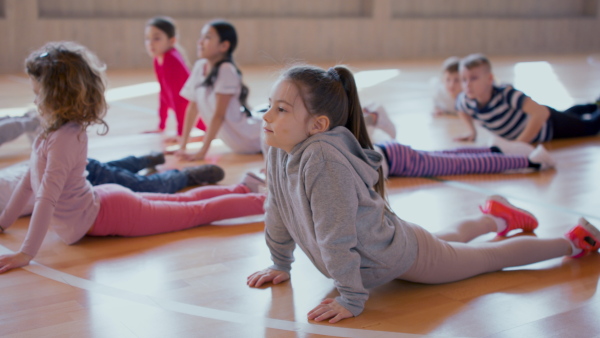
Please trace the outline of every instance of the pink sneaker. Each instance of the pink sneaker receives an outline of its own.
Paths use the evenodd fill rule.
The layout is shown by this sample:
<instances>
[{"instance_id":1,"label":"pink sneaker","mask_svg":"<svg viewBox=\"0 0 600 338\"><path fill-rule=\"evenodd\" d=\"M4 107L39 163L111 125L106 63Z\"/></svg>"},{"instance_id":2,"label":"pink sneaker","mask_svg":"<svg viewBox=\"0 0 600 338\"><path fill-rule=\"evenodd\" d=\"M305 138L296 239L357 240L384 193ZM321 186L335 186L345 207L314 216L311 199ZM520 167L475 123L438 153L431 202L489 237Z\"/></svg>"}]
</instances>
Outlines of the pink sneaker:
<instances>
[{"instance_id":1,"label":"pink sneaker","mask_svg":"<svg viewBox=\"0 0 600 338\"><path fill-rule=\"evenodd\" d=\"M500 236L505 236L510 230L521 229L524 231L530 232L537 228L538 222L536 218L530 213L522 209L516 207L509 203L504 197L498 195L494 195L487 198L483 206L479 206L482 213L505 219L507 225L506 229L497 233Z\"/></svg>"},{"instance_id":2,"label":"pink sneaker","mask_svg":"<svg viewBox=\"0 0 600 338\"><path fill-rule=\"evenodd\" d=\"M578 248L583 250L579 253L571 257L578 258L600 249L600 231L595 227L589 223L584 217L579 219L578 225L569 230L564 236L571 241Z\"/></svg>"}]
</instances>

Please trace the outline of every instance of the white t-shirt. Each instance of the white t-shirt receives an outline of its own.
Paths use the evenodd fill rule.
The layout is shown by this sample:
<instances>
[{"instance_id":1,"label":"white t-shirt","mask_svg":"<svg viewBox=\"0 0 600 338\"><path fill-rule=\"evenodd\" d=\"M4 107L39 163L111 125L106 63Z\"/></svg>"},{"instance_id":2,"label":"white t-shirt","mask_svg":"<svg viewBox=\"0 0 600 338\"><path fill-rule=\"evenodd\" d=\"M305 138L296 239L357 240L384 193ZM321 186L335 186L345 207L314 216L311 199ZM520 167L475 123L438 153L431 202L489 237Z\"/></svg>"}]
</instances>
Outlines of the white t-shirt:
<instances>
[{"instance_id":1,"label":"white t-shirt","mask_svg":"<svg viewBox=\"0 0 600 338\"><path fill-rule=\"evenodd\" d=\"M241 78L233 64L226 62L220 65L215 82L212 87L201 86L208 74L208 63L206 59L200 59L195 63L188 79L181 90L180 95L188 100L196 103L200 115L206 125L210 125L216 109L216 94L232 94L233 96L227 108L224 121L217 135L222 141L236 153L247 154L261 152L260 136L262 129L262 120L255 117L249 117L240 110L241 105L238 99L242 88Z\"/></svg>"},{"instance_id":2,"label":"white t-shirt","mask_svg":"<svg viewBox=\"0 0 600 338\"><path fill-rule=\"evenodd\" d=\"M9 201L19 182L25 175L29 167L29 162L25 161L2 169L0 171L0 214L5 209ZM32 213L34 204L34 199L32 195L22 211L22 215L28 215Z\"/></svg>"}]
</instances>

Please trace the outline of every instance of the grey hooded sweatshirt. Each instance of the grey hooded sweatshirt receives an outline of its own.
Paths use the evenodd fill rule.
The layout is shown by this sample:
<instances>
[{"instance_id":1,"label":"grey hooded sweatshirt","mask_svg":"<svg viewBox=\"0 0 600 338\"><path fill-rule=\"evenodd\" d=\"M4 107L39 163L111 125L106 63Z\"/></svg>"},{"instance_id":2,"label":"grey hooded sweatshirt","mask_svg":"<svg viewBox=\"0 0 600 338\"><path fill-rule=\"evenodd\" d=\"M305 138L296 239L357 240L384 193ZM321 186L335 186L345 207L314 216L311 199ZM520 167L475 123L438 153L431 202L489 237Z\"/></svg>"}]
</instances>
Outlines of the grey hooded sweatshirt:
<instances>
[{"instance_id":1,"label":"grey hooded sweatshirt","mask_svg":"<svg viewBox=\"0 0 600 338\"><path fill-rule=\"evenodd\" d=\"M368 296L368 289L381 285L398 277L412 266L417 254L417 246L415 234L407 224L385 208L385 200L372 188L378 180L377 170L382 160L381 155L372 150L363 149L350 131L344 127L337 127L329 131L312 136L296 146L289 154L272 146L268 155L268 181L269 191L266 205L265 232L274 265L270 268L290 272L293 260L293 251L297 243L321 273L332 279L341 296L336 297L337 302L348 310L355 316L361 313Z\"/></svg>"}]
</instances>

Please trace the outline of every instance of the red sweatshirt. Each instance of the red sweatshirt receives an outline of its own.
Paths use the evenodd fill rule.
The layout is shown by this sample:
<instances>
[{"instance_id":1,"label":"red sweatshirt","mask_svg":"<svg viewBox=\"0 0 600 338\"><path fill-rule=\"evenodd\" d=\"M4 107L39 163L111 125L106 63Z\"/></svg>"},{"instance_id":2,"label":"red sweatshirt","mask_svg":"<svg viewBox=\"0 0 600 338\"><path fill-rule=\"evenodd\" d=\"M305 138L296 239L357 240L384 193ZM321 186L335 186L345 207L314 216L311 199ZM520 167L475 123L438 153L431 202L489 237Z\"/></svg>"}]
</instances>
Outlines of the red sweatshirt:
<instances>
[{"instance_id":1,"label":"red sweatshirt","mask_svg":"<svg viewBox=\"0 0 600 338\"><path fill-rule=\"evenodd\" d=\"M159 117L159 129L164 131L169 108L175 112L177 123L177 134L181 136L183 127L188 100L178 94L189 76L189 70L181 54L174 47L164 54L163 59L163 63L160 65L156 57L154 60L154 67L157 78L161 88L160 94ZM200 118L196 126L202 130L206 130L206 126Z\"/></svg>"}]
</instances>

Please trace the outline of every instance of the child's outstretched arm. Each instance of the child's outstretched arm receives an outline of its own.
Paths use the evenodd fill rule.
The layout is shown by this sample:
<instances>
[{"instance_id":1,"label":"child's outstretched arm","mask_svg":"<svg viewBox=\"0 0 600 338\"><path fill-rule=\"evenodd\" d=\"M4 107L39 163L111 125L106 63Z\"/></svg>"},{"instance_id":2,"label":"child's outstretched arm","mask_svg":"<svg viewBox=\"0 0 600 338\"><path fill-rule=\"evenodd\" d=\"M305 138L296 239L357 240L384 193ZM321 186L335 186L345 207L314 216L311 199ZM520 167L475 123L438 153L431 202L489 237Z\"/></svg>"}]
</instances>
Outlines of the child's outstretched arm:
<instances>
[{"instance_id":1,"label":"child's outstretched arm","mask_svg":"<svg viewBox=\"0 0 600 338\"><path fill-rule=\"evenodd\" d=\"M21 246L19 253L2 257L3 264L1 272L29 264L30 260L36 255L47 233L56 208L57 203L65 186L67 179L71 174L71 170L79 159L81 153L78 149L73 147L75 140L79 140L80 128L70 127L63 133L58 133L66 126L49 136L46 141L48 150L46 157L47 161L36 195L35 203L26 237ZM31 168L24 177L22 183L24 188L31 187L30 178L30 172L35 169ZM87 148L87 137L85 143L80 146ZM21 213L21 208L17 208L17 215ZM10 210L8 206L5 213ZM14 220L12 216L7 218Z\"/></svg>"},{"instance_id":2,"label":"child's outstretched arm","mask_svg":"<svg viewBox=\"0 0 600 338\"><path fill-rule=\"evenodd\" d=\"M0 233L2 233L15 222L21 213L23 208L27 203L32 193L30 182L30 172L28 170L19 183L14 191L6 208L0 215ZM21 252L13 254L0 256L0 274L8 271L12 269L28 265L32 257L24 253Z\"/></svg>"},{"instance_id":3,"label":"child's outstretched arm","mask_svg":"<svg viewBox=\"0 0 600 338\"><path fill-rule=\"evenodd\" d=\"M527 143L531 143L538 134L550 116L550 112L548 108L539 104L533 100L529 97L525 97L523 104L523 110L527 115L528 119L525 128L517 138L516 141L519 141Z\"/></svg>"},{"instance_id":4,"label":"child's outstretched arm","mask_svg":"<svg viewBox=\"0 0 600 338\"><path fill-rule=\"evenodd\" d=\"M198 115L197 105L194 101L190 101L186 109L183 125L182 133L180 143L180 149L175 153L179 156L184 156L185 152L191 131L196 120Z\"/></svg>"},{"instance_id":5,"label":"child's outstretched arm","mask_svg":"<svg viewBox=\"0 0 600 338\"><path fill-rule=\"evenodd\" d=\"M22 213L25 205L26 205L31 197L32 193L30 174L30 168L25 173L21 178L15 189L12 193L4 211L0 213L0 234L13 224Z\"/></svg>"},{"instance_id":6,"label":"child's outstretched arm","mask_svg":"<svg viewBox=\"0 0 600 338\"><path fill-rule=\"evenodd\" d=\"M477 134L472 117L462 111L458 111L458 115L461 121L466 125L468 129L468 133L464 135L454 138L455 141L460 141L471 142L475 141Z\"/></svg>"},{"instance_id":7,"label":"child's outstretched arm","mask_svg":"<svg viewBox=\"0 0 600 338\"><path fill-rule=\"evenodd\" d=\"M201 149L195 154L186 156L185 158L190 161L200 160L204 159L209 149L212 142L217 136L218 132L223 124L229 103L234 96L231 94L222 94L216 93L216 104L215 113L208 128L203 140L203 145Z\"/></svg>"},{"instance_id":8,"label":"child's outstretched arm","mask_svg":"<svg viewBox=\"0 0 600 338\"><path fill-rule=\"evenodd\" d=\"M348 168L343 164L332 161L324 161L319 165L313 165L306 173L306 186L309 187L306 192L311 202L315 234L323 266L317 266L320 270L325 269L327 273L334 281L335 286L340 294L334 301L320 304L308 314L319 320L331 319L332 323L351 316L357 316L362 312L369 293L363 284L361 269L362 258L358 250L359 244L357 222L359 203L357 190L364 188L364 182L357 177L355 182L356 173L353 168ZM341 310L340 306L347 310Z\"/></svg>"}]
</instances>

